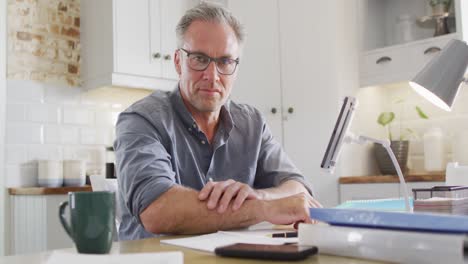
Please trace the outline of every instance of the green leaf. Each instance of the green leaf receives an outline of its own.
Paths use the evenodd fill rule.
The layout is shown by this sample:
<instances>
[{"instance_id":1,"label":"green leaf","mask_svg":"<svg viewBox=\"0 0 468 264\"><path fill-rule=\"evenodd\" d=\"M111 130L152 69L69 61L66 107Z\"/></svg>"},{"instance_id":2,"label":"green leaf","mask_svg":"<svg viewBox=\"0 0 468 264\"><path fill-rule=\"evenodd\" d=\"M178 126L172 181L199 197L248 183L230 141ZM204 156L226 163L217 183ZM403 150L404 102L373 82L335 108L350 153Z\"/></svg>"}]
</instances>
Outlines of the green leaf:
<instances>
[{"instance_id":1,"label":"green leaf","mask_svg":"<svg viewBox=\"0 0 468 264\"><path fill-rule=\"evenodd\" d=\"M419 116L423 119L429 119L429 117L424 113L420 107L416 106L415 108Z\"/></svg>"},{"instance_id":2,"label":"green leaf","mask_svg":"<svg viewBox=\"0 0 468 264\"><path fill-rule=\"evenodd\" d=\"M377 121L380 125L385 126L392 122L394 119L395 118L395 114L392 112L382 112L379 116Z\"/></svg>"}]
</instances>

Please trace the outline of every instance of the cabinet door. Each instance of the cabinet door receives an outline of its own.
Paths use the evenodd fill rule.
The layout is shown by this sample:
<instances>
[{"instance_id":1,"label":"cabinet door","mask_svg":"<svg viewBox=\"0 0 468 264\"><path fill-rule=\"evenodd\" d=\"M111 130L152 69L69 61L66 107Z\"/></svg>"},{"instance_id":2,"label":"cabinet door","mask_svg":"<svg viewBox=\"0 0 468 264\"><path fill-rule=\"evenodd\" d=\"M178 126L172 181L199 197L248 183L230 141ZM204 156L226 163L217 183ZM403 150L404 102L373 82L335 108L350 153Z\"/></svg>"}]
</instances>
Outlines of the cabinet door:
<instances>
[{"instance_id":1,"label":"cabinet door","mask_svg":"<svg viewBox=\"0 0 468 264\"><path fill-rule=\"evenodd\" d=\"M177 48L176 30L176 26L180 19L184 14L191 6L192 1L184 0L160 0L161 12L158 17L161 21L161 32L160 30L161 47L162 61L161 59L162 67L162 73L161 77L171 79L177 79L178 77L173 61L174 53Z\"/></svg>"},{"instance_id":2,"label":"cabinet door","mask_svg":"<svg viewBox=\"0 0 468 264\"><path fill-rule=\"evenodd\" d=\"M335 0L325 1L291 0L279 0L280 19L281 77L283 96L283 106L287 120L284 123L284 145L287 153L307 178L312 182L318 199L328 206L337 205L337 177L321 171L320 164L333 128L340 107L343 93L351 95L358 87L357 66L357 47L356 2Z\"/></svg>"},{"instance_id":3,"label":"cabinet door","mask_svg":"<svg viewBox=\"0 0 468 264\"><path fill-rule=\"evenodd\" d=\"M282 143L281 95L281 85L279 53L278 18L278 10L277 1L265 0L254 0L246 1L232 0L228 2L228 7L231 11L241 22L245 27L247 33L239 66L237 70L237 79L232 92L232 99L237 102L250 104L260 110L266 118L272 132L276 139Z\"/></svg>"},{"instance_id":4,"label":"cabinet door","mask_svg":"<svg viewBox=\"0 0 468 264\"><path fill-rule=\"evenodd\" d=\"M343 203L347 201L354 200L384 199L393 198L399 198L399 184L393 183L374 183L372 184L340 184L340 203Z\"/></svg>"},{"instance_id":5,"label":"cabinet door","mask_svg":"<svg viewBox=\"0 0 468 264\"><path fill-rule=\"evenodd\" d=\"M153 0L136 0L132 1L124 0L114 0L114 43L115 73L131 74L138 76L157 77L161 75L161 65L160 60L153 59L152 54L152 50L158 50L159 41L150 38L150 29L154 30L159 28L159 22L150 19L150 14L155 14L159 13L159 4Z\"/></svg>"}]
</instances>

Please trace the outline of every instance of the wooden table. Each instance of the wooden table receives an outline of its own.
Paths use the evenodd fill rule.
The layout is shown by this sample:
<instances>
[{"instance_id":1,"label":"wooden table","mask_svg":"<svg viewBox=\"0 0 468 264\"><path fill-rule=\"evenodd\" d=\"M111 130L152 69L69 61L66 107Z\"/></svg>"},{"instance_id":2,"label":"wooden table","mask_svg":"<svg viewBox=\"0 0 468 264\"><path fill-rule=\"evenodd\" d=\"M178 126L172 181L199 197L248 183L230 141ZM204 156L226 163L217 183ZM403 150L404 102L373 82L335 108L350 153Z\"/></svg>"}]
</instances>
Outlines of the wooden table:
<instances>
[{"instance_id":1,"label":"wooden table","mask_svg":"<svg viewBox=\"0 0 468 264\"><path fill-rule=\"evenodd\" d=\"M284 263L288 262L266 261L256 261L249 259L242 259L218 257L212 253L193 250L175 246L160 244L160 238L151 238L151 239L128 241L114 242L112 249L111 254L132 253L160 252L169 251L182 251L184 255L184 263L203 264L222 264L243 263L247 264ZM315 255L317 256L312 256L305 260L298 262L294 261L289 263L301 263L332 264L351 264L382 263L366 260L324 255ZM38 254L28 255L22 255L3 257L0 258L0 263L33 264L46 263L48 257L51 253L51 251ZM59 251L76 252L75 249L64 249ZM165 239L170 238L177 238L175 237L165 237Z\"/></svg>"}]
</instances>

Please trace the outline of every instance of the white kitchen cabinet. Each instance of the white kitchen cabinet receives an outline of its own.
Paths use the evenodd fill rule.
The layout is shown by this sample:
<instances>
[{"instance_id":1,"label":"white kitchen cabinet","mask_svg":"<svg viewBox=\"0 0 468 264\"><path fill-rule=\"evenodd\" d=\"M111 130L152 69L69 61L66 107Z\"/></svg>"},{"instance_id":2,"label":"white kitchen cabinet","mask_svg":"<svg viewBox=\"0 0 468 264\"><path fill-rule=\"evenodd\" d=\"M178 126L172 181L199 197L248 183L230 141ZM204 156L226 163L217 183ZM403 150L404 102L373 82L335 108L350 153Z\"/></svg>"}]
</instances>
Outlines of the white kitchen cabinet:
<instances>
[{"instance_id":1,"label":"white kitchen cabinet","mask_svg":"<svg viewBox=\"0 0 468 264\"><path fill-rule=\"evenodd\" d=\"M83 85L86 89L90 89L105 86L119 86L154 89L172 90L176 82L177 76L173 62L173 56L176 49L175 28L178 21L185 11L197 2L192 0L137 0L133 1L123 0L81 0L81 33L82 53L82 73Z\"/></svg>"},{"instance_id":2,"label":"white kitchen cabinet","mask_svg":"<svg viewBox=\"0 0 468 264\"><path fill-rule=\"evenodd\" d=\"M371 184L368 183L364 184L340 184L340 203L342 203L351 200L360 200L377 199L381 199L394 198L399 197L399 184L395 183L375 183Z\"/></svg>"},{"instance_id":3,"label":"white kitchen cabinet","mask_svg":"<svg viewBox=\"0 0 468 264\"><path fill-rule=\"evenodd\" d=\"M68 197L65 193L60 195L10 195L10 213L11 231L10 250L12 255L21 254L27 254L63 248L70 248L74 246L73 242L64 230L60 223L58 214L59 210L59 205L64 201L68 201Z\"/></svg>"},{"instance_id":4,"label":"white kitchen cabinet","mask_svg":"<svg viewBox=\"0 0 468 264\"><path fill-rule=\"evenodd\" d=\"M360 86L363 87L399 82L412 79L427 63L431 59L442 50L449 40L459 37L456 33L442 36L399 45L361 53L360 66Z\"/></svg>"},{"instance_id":5,"label":"white kitchen cabinet","mask_svg":"<svg viewBox=\"0 0 468 264\"><path fill-rule=\"evenodd\" d=\"M340 184L340 203L352 200L384 199L391 198L403 197L403 192L400 187L400 183L362 183L358 184ZM445 185L445 182L407 182L407 185L410 196L413 196L412 189L423 188L431 188L435 186L441 186Z\"/></svg>"},{"instance_id":6,"label":"white kitchen cabinet","mask_svg":"<svg viewBox=\"0 0 468 264\"><path fill-rule=\"evenodd\" d=\"M280 69L279 32L278 26L279 24L277 1L265 0L243 1L230 0L228 4L230 9L239 19L244 25L247 32L247 36L238 68L238 76L233 91L232 96L235 101L246 103L253 105L263 113L266 118L271 130L278 141L282 143L282 103Z\"/></svg>"},{"instance_id":7,"label":"white kitchen cabinet","mask_svg":"<svg viewBox=\"0 0 468 264\"><path fill-rule=\"evenodd\" d=\"M232 0L227 2L229 8L245 25L247 36L239 68L238 79L233 90L233 99L238 102L246 102L258 108L266 117L275 137L282 143L289 156L313 185L315 194L321 202L329 206L337 205L338 199L337 176L321 172L320 164L344 95L352 94L358 86L357 58L358 52L357 46L356 1L259 0L247 1Z\"/></svg>"},{"instance_id":8,"label":"white kitchen cabinet","mask_svg":"<svg viewBox=\"0 0 468 264\"><path fill-rule=\"evenodd\" d=\"M451 11L453 15L447 20L450 27L451 34L433 37L434 29L427 23L423 25L416 20L431 13L430 7L427 0L359 0L358 5L359 14L360 42L361 51L359 73L361 87L406 81L414 77L416 73L420 71L424 65L442 49L449 40L454 38L468 40L468 6L467 1L459 0L454 0ZM402 33L400 17L408 17L406 38L402 38L398 35Z\"/></svg>"}]
</instances>

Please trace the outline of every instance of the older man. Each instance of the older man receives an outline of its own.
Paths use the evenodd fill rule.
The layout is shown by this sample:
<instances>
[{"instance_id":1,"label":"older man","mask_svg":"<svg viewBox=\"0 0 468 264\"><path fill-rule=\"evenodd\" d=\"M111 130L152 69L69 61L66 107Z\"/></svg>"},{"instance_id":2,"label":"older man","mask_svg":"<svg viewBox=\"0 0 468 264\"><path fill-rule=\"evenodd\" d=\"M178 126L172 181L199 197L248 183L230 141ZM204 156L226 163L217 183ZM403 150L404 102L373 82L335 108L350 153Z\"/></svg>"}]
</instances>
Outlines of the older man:
<instances>
[{"instance_id":1,"label":"older man","mask_svg":"<svg viewBox=\"0 0 468 264\"><path fill-rule=\"evenodd\" d=\"M120 206L122 213L122 221L119 232L120 239L137 239L162 234L191 234L212 232L217 230L244 227L263 221L268 221L275 224L288 224L299 221L310 222L308 208L321 205L311 196L312 192L303 177L273 137L264 119L258 110L248 105L234 103L229 98L236 77L244 35L240 23L225 9L209 4L201 4L186 12L177 26L178 48L175 52L174 63L180 79L177 87L171 92L156 92L136 103L120 115L117 125L117 138L115 144L119 184Z\"/></svg>"}]
</instances>

